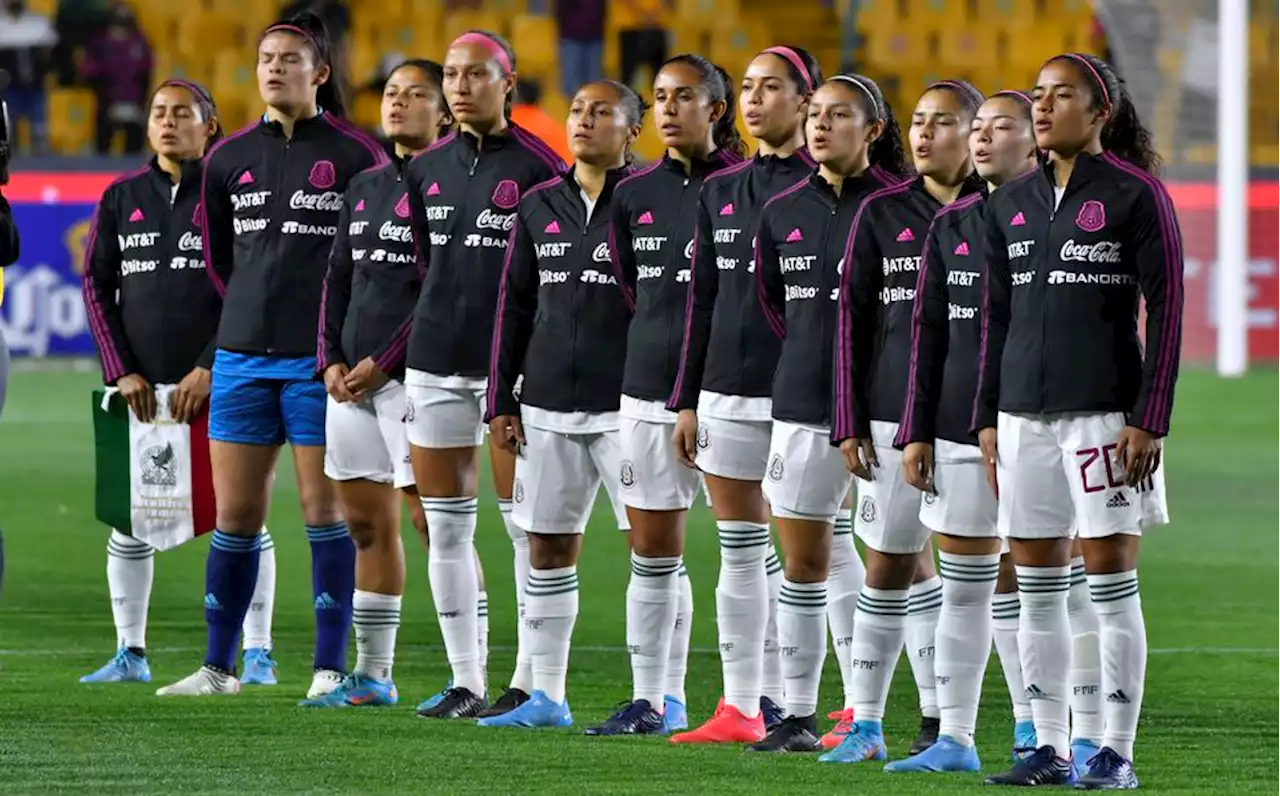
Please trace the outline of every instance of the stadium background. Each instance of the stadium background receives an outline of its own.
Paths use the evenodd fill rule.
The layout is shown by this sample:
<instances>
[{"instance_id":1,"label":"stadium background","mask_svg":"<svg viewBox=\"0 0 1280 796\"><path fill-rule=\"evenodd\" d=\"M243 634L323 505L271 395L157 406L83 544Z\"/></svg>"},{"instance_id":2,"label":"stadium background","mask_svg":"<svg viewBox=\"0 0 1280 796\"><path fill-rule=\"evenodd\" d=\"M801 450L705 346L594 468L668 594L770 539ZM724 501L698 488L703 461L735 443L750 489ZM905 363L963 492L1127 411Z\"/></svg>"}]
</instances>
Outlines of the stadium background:
<instances>
[{"instance_id":1,"label":"stadium background","mask_svg":"<svg viewBox=\"0 0 1280 796\"><path fill-rule=\"evenodd\" d=\"M105 532L93 518L89 390L98 377L78 284L88 221L104 185L138 159L87 156L93 144L93 94L84 88L50 87L50 156L19 159L7 188L23 237L23 257L7 271L0 325L19 362L0 435L0 523L9 545L9 572L0 603L0 792L292 792L609 793L667 791L758 793L874 784L878 793L947 792L955 782L886 780L876 769L830 771L804 760L760 761L724 749L668 750L658 742L592 744L560 734L491 738L466 727L424 727L407 715L301 715L290 707L306 683L311 626L305 549L287 457L282 460L271 520L280 553L276 636L283 685L224 703L160 703L144 688L85 689L74 682L110 653L111 633L102 563ZM1158 792L1276 792L1277 484L1277 23L1275 2L1252 2L1250 25L1249 351L1254 371L1244 380L1220 380L1206 367L1214 353L1216 2L1212 0L834 0L674 0L664 12L669 52L700 50L738 75L755 52L778 40L810 48L828 72L849 66L879 79L902 116L927 80L965 76L985 90L1029 84L1044 56L1069 48L1110 54L1167 159L1165 175L1180 215L1187 250L1185 368L1167 461L1174 524L1158 532L1144 554L1144 593L1153 650L1139 764L1145 785ZM540 80L543 111L562 120L556 28L547 2L503 0L449 4L434 0L350 0L349 79L359 87L394 53L439 58L451 36L472 26L502 31L517 50L522 76ZM279 10L264 0L135 0L138 19L155 53L155 80L178 73L204 81L216 94L227 128L243 125L259 108L253 73L255 35ZM630 686L621 628L625 549L603 512L596 515L583 559L583 609L576 634L569 695L580 723L605 715ZM158 558L150 643L157 679L177 679L194 665L204 642L199 603L205 549L196 544ZM406 536L410 573L396 678L409 705L441 685L446 674L420 547ZM719 683L712 602L717 553L708 515L698 508L690 522L689 558L697 602L690 680L691 716L707 715ZM500 686L511 667L514 639L509 546L490 500L482 507L478 538L491 585L493 686ZM989 671L979 741L988 770L1000 765L1009 730L998 667ZM914 693L905 661L899 669L887 728L895 753L915 727ZM609 14L604 41L604 74L619 73L618 14ZM358 122L376 125L377 98L363 91L353 105ZM823 683L824 706L838 701L839 678L830 664ZM638 149L645 158L661 153L648 127ZM56 0L30 0L31 10L53 13Z\"/></svg>"}]
</instances>

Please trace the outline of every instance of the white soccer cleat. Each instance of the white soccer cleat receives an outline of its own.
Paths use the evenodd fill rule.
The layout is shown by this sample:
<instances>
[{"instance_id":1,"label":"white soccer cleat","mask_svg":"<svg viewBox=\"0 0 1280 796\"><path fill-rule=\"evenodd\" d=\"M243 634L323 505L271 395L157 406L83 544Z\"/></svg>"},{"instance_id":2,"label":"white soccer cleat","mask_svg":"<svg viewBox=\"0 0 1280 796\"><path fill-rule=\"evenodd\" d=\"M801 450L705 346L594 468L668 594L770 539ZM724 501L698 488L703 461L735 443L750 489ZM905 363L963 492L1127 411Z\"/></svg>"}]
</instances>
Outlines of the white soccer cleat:
<instances>
[{"instance_id":1,"label":"white soccer cleat","mask_svg":"<svg viewBox=\"0 0 1280 796\"><path fill-rule=\"evenodd\" d=\"M344 675L340 672L328 669L315 671L306 699L317 699L327 695L336 689L342 683Z\"/></svg>"},{"instance_id":2,"label":"white soccer cleat","mask_svg":"<svg viewBox=\"0 0 1280 796\"><path fill-rule=\"evenodd\" d=\"M198 696L232 695L240 693L240 682L235 676L218 672L203 665L201 668L191 675L173 684L157 689L157 696Z\"/></svg>"}]
</instances>

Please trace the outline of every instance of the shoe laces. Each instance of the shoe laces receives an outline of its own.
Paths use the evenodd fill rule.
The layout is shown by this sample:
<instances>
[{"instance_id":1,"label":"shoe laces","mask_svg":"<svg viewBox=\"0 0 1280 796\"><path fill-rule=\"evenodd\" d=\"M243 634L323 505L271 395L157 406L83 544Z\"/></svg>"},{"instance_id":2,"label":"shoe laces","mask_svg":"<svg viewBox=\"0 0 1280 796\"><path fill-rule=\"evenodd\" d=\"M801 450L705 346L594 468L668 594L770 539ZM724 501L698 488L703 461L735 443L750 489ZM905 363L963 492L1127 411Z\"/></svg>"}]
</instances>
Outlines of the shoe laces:
<instances>
[{"instance_id":1,"label":"shoe laces","mask_svg":"<svg viewBox=\"0 0 1280 796\"><path fill-rule=\"evenodd\" d=\"M1125 762L1124 758L1110 747L1104 747L1090 758L1086 763L1089 776L1109 776L1118 769L1122 767Z\"/></svg>"},{"instance_id":2,"label":"shoe laces","mask_svg":"<svg viewBox=\"0 0 1280 796\"><path fill-rule=\"evenodd\" d=\"M129 654L126 648L119 648L111 660L110 665L120 669L127 669L130 663Z\"/></svg>"},{"instance_id":3,"label":"shoe laces","mask_svg":"<svg viewBox=\"0 0 1280 796\"><path fill-rule=\"evenodd\" d=\"M616 710L615 714L611 717L610 721L624 724L636 722L642 718L646 712L654 711L651 706L645 707L639 699L635 701L623 702L615 706Z\"/></svg>"}]
</instances>

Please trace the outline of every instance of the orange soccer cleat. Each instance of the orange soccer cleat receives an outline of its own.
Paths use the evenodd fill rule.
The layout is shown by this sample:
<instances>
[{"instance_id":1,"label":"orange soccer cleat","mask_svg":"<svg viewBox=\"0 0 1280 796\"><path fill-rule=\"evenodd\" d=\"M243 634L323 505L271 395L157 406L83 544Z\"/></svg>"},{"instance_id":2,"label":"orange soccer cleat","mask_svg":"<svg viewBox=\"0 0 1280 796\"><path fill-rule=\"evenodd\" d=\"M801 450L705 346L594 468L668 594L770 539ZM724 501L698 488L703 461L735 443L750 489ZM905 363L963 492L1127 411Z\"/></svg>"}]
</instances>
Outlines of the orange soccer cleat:
<instances>
[{"instance_id":1,"label":"orange soccer cleat","mask_svg":"<svg viewBox=\"0 0 1280 796\"><path fill-rule=\"evenodd\" d=\"M830 750L839 745L851 730L854 718L853 708L847 708L840 711L834 711L827 718L839 720L833 729L822 736L821 743L824 749Z\"/></svg>"},{"instance_id":2,"label":"orange soccer cleat","mask_svg":"<svg viewBox=\"0 0 1280 796\"><path fill-rule=\"evenodd\" d=\"M722 697L714 714L707 722L692 731L675 734L669 740L673 744L756 743L762 741L766 734L762 715L758 714L754 717L748 718L738 708L728 705Z\"/></svg>"}]
</instances>

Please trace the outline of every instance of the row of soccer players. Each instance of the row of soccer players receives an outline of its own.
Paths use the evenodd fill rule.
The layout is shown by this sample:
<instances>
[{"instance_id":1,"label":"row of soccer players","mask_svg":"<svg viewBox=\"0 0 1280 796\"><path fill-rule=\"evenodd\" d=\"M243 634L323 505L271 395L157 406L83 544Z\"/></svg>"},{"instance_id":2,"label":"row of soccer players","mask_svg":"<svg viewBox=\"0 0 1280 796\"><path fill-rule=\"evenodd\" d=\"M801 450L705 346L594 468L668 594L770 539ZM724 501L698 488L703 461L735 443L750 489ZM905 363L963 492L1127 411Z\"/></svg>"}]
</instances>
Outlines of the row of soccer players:
<instances>
[{"instance_id":1,"label":"row of soccer players","mask_svg":"<svg viewBox=\"0 0 1280 796\"><path fill-rule=\"evenodd\" d=\"M654 88L667 157L637 174L627 164L644 106L626 86L593 83L575 96L568 121L576 167L566 172L543 145L504 119L515 57L497 36L471 32L454 43L438 76L419 62L392 75L384 120L403 157L428 142L406 129L429 113L462 126L407 165L398 159L339 185L379 154L337 119L324 94L327 45L314 26L284 23L262 37L259 76L268 115L206 158L201 225L207 266L224 298L213 371L210 428L219 505L206 602L211 647L204 668L161 693L232 693L235 638L254 585L266 491L278 444L293 442L317 575L317 705L395 701L389 673L404 576L394 488L416 486L431 541L431 582L454 679L420 714L528 727L570 723L564 680L577 597L576 556L591 497L603 479L633 547L627 618L635 689L630 705L589 733L612 734L670 730L669 663L681 600L683 518L705 473L724 553L717 601L726 699L710 722L673 742L753 741L760 750L816 749L816 705L832 559L861 575L850 537L830 539L852 472L861 478L857 526L868 550L867 582L847 591L858 607L835 632L853 721L826 760L883 759L880 717L930 528L939 532L943 584L918 591L919 614L943 608L936 643L942 738L892 770L971 770L979 678L989 649L1000 534L1011 540L1024 607L1021 635L1039 748L999 781L1072 780L1066 717L1071 642L1066 627L1072 533L1081 535L1107 660L1105 749L1090 760L1090 784L1136 783L1130 761L1146 656L1134 561L1145 505L1163 514L1157 467L1176 375L1181 294L1178 233L1142 127L1107 64L1087 56L1056 56L1041 70L1034 99L1013 91L986 99L965 82L941 81L923 93L911 118L912 179L892 115L872 80L853 75L822 82L816 62L797 47L770 47L746 71L739 101L760 152L749 162L734 130L727 76L698 56L679 56L660 71ZM512 483L511 531L523 601L518 673L493 707L484 702L479 579L474 557L476 456L484 420L515 460L494 455L498 487ZM777 520L787 563L778 606L786 717L765 732L761 711L770 509ZM342 622L351 548L320 466L321 454L358 548L354 600L359 652L355 674L338 684ZM127 372L105 316L96 325L109 381ZM321 283L318 354L303 353L308 313ZM1146 361L1135 331L1139 287L1148 305ZM327 280L296 265L321 255L333 240ZM307 376L323 371L329 410Z\"/></svg>"}]
</instances>

